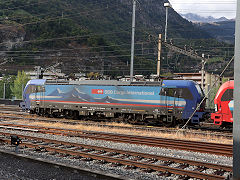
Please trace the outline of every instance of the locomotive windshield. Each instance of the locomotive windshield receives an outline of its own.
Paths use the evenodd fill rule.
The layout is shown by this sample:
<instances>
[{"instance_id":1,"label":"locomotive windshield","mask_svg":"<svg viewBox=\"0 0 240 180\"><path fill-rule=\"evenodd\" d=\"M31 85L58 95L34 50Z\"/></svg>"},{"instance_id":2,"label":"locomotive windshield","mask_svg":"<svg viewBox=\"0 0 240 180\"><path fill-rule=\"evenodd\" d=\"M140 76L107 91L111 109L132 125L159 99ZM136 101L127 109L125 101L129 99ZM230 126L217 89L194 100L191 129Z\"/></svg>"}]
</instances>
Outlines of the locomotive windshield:
<instances>
[{"instance_id":1,"label":"locomotive windshield","mask_svg":"<svg viewBox=\"0 0 240 180\"><path fill-rule=\"evenodd\" d=\"M233 100L233 89L227 89L222 96L221 101L229 101Z\"/></svg>"},{"instance_id":2,"label":"locomotive windshield","mask_svg":"<svg viewBox=\"0 0 240 180\"><path fill-rule=\"evenodd\" d=\"M162 88L160 94L162 96L167 96L171 97L182 98L186 99L193 100L193 98L192 94L188 88Z\"/></svg>"},{"instance_id":3,"label":"locomotive windshield","mask_svg":"<svg viewBox=\"0 0 240 180\"><path fill-rule=\"evenodd\" d=\"M28 85L27 89L25 93L28 94L40 92L45 92L45 90L44 86L36 85Z\"/></svg>"},{"instance_id":4,"label":"locomotive windshield","mask_svg":"<svg viewBox=\"0 0 240 180\"><path fill-rule=\"evenodd\" d=\"M199 85L200 84L195 83L195 86L197 90L201 97L204 97L204 93L202 89Z\"/></svg>"}]
</instances>

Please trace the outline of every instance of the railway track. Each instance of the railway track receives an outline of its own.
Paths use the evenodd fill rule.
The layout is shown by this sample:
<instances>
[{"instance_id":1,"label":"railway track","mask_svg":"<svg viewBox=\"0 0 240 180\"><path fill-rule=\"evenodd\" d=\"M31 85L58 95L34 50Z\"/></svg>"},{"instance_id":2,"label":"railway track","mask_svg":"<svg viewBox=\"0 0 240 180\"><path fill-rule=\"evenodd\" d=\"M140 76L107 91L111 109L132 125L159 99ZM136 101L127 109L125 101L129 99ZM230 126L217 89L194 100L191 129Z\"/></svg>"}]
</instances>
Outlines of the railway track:
<instances>
[{"instance_id":1,"label":"railway track","mask_svg":"<svg viewBox=\"0 0 240 180\"><path fill-rule=\"evenodd\" d=\"M15 105L6 105L8 106L4 105L0 105L0 111L8 111L17 112L21 112L22 111L20 107Z\"/></svg>"},{"instance_id":2,"label":"railway track","mask_svg":"<svg viewBox=\"0 0 240 180\"><path fill-rule=\"evenodd\" d=\"M211 135L214 131L214 135L217 136L225 136L231 138L232 138L232 129L222 129L217 127L212 124L214 123L201 123L200 126L188 126L189 129L192 129L206 131L211 131ZM133 125L133 127L119 126L114 126L112 127L126 128L124 129L130 128L128 129L133 128L143 130L150 130L158 131L175 132L179 130L180 129L174 128L169 129L155 126L137 125ZM25 116L30 115L30 114L26 112L22 112L21 108L15 105L10 105L4 106L6 105L0 105L0 113L13 114L21 115ZM86 121L89 121L90 119L83 119L72 122L78 124L83 124L78 121L85 121L82 123L90 126L91 126L97 123L95 122L90 123ZM111 125L98 124L95 126L107 126L111 127ZM201 132L195 132L193 133L200 134L207 134L209 133ZM71 120L67 121L64 119L65 123L72 123L69 121L73 121L75 120ZM54 121L59 121L59 117L58 119L50 118ZM108 121L110 120L103 119L101 120L101 119L99 121ZM41 120L45 121L44 120L43 117ZM221 134L225 133L224 134L224 135ZM187 133L189 132L184 132Z\"/></svg>"},{"instance_id":3,"label":"railway track","mask_svg":"<svg viewBox=\"0 0 240 180\"><path fill-rule=\"evenodd\" d=\"M33 118L25 117L30 115L29 114L24 112L3 111L0 111L0 113L4 113L0 117L3 121L4 119L9 120L22 120L22 119L30 121L38 122L57 123L61 123L75 125L80 125L91 126L102 127L119 129L136 130L152 131L156 132L169 133L178 133L176 132L182 133L185 135L192 135L192 134L204 136L210 137L208 136L222 137L230 139L232 139L232 133L227 133L230 131L224 132L207 132L206 131L207 130L211 130L205 127L203 128L205 132L203 131L184 130L179 132L179 128L170 128L172 129L159 127L149 126L134 125L130 126L114 125L109 125L104 122L92 122L81 120L70 120L62 119L46 118L42 118L38 116L37 116ZM10 114L14 114L15 116L5 115L4 114ZM199 129L201 127L197 128L195 126L195 129ZM17 117L16 115L20 115L18 116Z\"/></svg>"},{"instance_id":4,"label":"railway track","mask_svg":"<svg viewBox=\"0 0 240 180\"><path fill-rule=\"evenodd\" d=\"M97 160L98 163L104 163L102 164L110 163L115 166L125 166L128 168L140 168L147 172L156 171L158 172L159 176L163 176L180 175L179 178L187 179L188 178L194 178L218 180L219 179L226 179L230 176L232 171L232 167L201 162L188 160L169 157L148 154L115 149L88 145L55 140L30 136L8 133L1 133L1 142L11 143L9 137L13 135L19 136L22 140L23 144L20 144L22 148L27 148L37 152L45 152L50 153L53 155L57 154L63 157L68 157L90 161L93 160Z\"/></svg>"},{"instance_id":5,"label":"railway track","mask_svg":"<svg viewBox=\"0 0 240 180\"><path fill-rule=\"evenodd\" d=\"M83 138L88 138L98 140L103 140L117 142L128 143L151 146L164 148L177 149L211 154L222 155L232 157L232 145L226 144L209 143L205 142L192 141L180 140L161 138L138 136L122 134L108 133L103 132L87 131L81 131L72 129L68 129L38 126L25 125L6 123L1 123L0 128L13 129L22 130L26 129L30 129L37 133L55 134L58 135L71 136Z\"/></svg>"}]
</instances>

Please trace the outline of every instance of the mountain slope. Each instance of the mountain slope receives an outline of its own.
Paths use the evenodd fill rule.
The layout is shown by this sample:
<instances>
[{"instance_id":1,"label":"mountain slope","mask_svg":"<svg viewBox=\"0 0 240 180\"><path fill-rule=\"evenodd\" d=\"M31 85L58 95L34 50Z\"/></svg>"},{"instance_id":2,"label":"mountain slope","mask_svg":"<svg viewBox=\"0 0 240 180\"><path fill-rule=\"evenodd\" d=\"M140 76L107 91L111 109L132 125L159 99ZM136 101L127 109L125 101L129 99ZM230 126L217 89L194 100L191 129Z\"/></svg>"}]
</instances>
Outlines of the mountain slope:
<instances>
[{"instance_id":1,"label":"mountain slope","mask_svg":"<svg viewBox=\"0 0 240 180\"><path fill-rule=\"evenodd\" d=\"M220 41L226 42L227 43L234 44L235 38L235 21L231 20L233 21L226 21L211 23L198 23L196 24L200 27L199 28L207 32L215 38Z\"/></svg>"},{"instance_id":2,"label":"mountain slope","mask_svg":"<svg viewBox=\"0 0 240 180\"><path fill-rule=\"evenodd\" d=\"M105 1L97 0L71 0L73 1L61 0L38 1L32 0L15 0L0 2L0 36L2 37L0 41L0 48L7 52L2 54L2 59L9 58L19 65L20 69L24 67L28 69L38 65L45 67L60 61L65 63L61 68L66 73L95 71L107 74L120 74L118 73L129 74L127 65L130 60L131 28L132 12L132 2L128 0L109 0ZM135 50L137 69L139 73L147 73L152 72L155 63L147 59L155 59L157 51L156 46L156 38L159 33L164 33L165 21L165 9L163 6L164 0L139 0L136 12L136 35L135 39L136 45ZM168 38L185 38L189 39L210 38L209 34L199 29L176 13L173 9L169 9L169 15Z\"/></svg>"},{"instance_id":3,"label":"mountain slope","mask_svg":"<svg viewBox=\"0 0 240 180\"><path fill-rule=\"evenodd\" d=\"M205 17L203 17L199 15L191 13L186 13L188 14L181 14L182 17L192 22L201 22L208 23L215 22L228 21L228 19L224 17L219 18L215 18L211 16Z\"/></svg>"}]
</instances>

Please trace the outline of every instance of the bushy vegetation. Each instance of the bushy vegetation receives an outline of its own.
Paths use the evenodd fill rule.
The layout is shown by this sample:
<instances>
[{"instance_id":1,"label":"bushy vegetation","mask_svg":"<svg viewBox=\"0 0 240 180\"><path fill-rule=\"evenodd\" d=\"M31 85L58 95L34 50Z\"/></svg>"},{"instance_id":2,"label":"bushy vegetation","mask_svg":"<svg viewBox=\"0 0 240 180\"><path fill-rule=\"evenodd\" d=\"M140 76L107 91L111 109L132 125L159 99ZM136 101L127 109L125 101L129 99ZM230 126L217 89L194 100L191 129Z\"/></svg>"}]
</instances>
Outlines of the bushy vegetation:
<instances>
[{"instance_id":1,"label":"bushy vegetation","mask_svg":"<svg viewBox=\"0 0 240 180\"><path fill-rule=\"evenodd\" d=\"M31 78L27 75L26 74L23 70L22 72L19 71L17 76L15 80L14 81L13 85L11 86L10 87L12 94L16 99L22 99L22 93L25 86L30 79Z\"/></svg>"},{"instance_id":2,"label":"bushy vegetation","mask_svg":"<svg viewBox=\"0 0 240 180\"><path fill-rule=\"evenodd\" d=\"M14 81L16 77L12 75L10 76L6 75L8 76L3 76L3 78L4 79L0 80L0 98L7 99L12 99L13 95L11 90L11 86L13 86L14 82ZM5 92L4 90L5 88Z\"/></svg>"},{"instance_id":3,"label":"bushy vegetation","mask_svg":"<svg viewBox=\"0 0 240 180\"><path fill-rule=\"evenodd\" d=\"M24 71L18 71L18 75L17 76L11 75L4 75L0 81L0 98L5 99L22 99L22 92L30 78Z\"/></svg>"}]
</instances>

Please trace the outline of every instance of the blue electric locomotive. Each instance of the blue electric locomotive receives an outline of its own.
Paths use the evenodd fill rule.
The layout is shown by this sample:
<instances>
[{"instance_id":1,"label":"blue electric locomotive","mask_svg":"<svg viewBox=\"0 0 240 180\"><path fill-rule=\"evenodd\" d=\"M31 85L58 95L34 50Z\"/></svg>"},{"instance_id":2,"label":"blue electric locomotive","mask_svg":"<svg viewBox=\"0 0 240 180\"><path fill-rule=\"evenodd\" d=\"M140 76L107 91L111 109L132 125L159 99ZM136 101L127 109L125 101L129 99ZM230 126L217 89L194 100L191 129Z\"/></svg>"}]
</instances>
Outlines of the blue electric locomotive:
<instances>
[{"instance_id":1,"label":"blue electric locomotive","mask_svg":"<svg viewBox=\"0 0 240 180\"><path fill-rule=\"evenodd\" d=\"M21 104L22 108L36 114L47 116L74 118L86 117L87 116L93 119L105 118L115 118L129 122L154 122L157 124L170 125L174 125L185 122L193 113L204 96L203 92L199 85L193 81L183 80L164 80L161 82L123 82L111 80L107 81L97 81L93 80L89 81L52 81L40 79L38 80L30 80L26 85L23 96L24 100ZM201 106L199 110L197 110L191 120L191 124L198 124L204 115L204 106Z\"/></svg>"}]
</instances>

